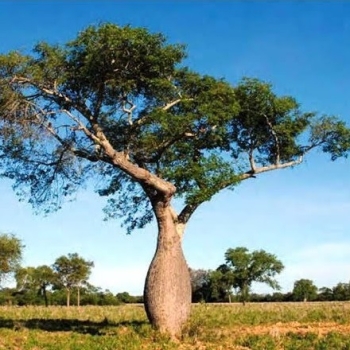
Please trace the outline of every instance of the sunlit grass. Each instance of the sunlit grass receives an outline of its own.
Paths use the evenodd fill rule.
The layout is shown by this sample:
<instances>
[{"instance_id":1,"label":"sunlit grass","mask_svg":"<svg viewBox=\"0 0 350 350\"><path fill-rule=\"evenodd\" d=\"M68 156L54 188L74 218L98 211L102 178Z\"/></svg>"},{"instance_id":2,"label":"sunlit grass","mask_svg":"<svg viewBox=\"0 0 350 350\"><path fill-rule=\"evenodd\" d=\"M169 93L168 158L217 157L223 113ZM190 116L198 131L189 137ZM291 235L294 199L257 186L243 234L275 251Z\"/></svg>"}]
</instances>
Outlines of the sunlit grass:
<instances>
[{"instance_id":1,"label":"sunlit grass","mask_svg":"<svg viewBox=\"0 0 350 350\"><path fill-rule=\"evenodd\" d=\"M263 350L276 349L350 349L350 303L267 303L265 304L249 304L245 306L239 304L219 305L198 304L193 306L191 318L184 330L182 339L178 342L174 342L152 329L148 322L142 305L130 305L106 307L87 306L78 308L74 307L0 307L0 349L13 350L57 350L67 349L71 350L158 349L211 349L215 350L246 349L259 349Z\"/></svg>"}]
</instances>

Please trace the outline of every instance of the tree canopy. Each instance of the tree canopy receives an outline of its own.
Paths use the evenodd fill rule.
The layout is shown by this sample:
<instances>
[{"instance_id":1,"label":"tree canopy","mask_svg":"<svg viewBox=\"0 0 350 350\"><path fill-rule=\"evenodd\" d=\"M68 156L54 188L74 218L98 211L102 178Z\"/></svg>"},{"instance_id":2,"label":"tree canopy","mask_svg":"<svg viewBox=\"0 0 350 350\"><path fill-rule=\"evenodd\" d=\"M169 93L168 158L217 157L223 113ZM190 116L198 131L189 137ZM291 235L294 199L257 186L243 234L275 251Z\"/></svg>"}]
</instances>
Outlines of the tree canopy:
<instances>
[{"instance_id":1,"label":"tree canopy","mask_svg":"<svg viewBox=\"0 0 350 350\"><path fill-rule=\"evenodd\" d=\"M318 289L314 284L312 280L308 279L300 279L296 281L295 281L292 293L293 297L294 300L301 301L311 301L317 298L317 293Z\"/></svg>"},{"instance_id":2,"label":"tree canopy","mask_svg":"<svg viewBox=\"0 0 350 350\"><path fill-rule=\"evenodd\" d=\"M331 154L332 159L346 155L350 145L350 133L345 123L332 116L318 117L314 112L303 112L295 99L289 96L276 96L270 84L254 79L245 78L236 87L223 80L199 74L182 65L182 61L186 54L183 45L167 44L164 35L153 34L142 28L122 27L108 23L96 27L92 25L78 34L77 38L63 45L58 45L41 42L29 53L14 51L0 56L0 175L13 179L16 193L27 198L34 207L48 212L60 208L63 197L69 197L88 180L95 179L98 193L109 198L105 211L107 217L122 217L129 233L134 228L145 226L153 217L149 196L155 191L181 197L186 205L178 216L178 221L185 223L199 205L224 188L231 188L240 182L262 172L297 165L312 148L319 147Z\"/></svg>"},{"instance_id":3,"label":"tree canopy","mask_svg":"<svg viewBox=\"0 0 350 350\"><path fill-rule=\"evenodd\" d=\"M13 235L9 234L0 234L0 286L3 281L9 274L14 273L19 266L20 261L21 261L23 246L20 239L19 239Z\"/></svg>"},{"instance_id":4,"label":"tree canopy","mask_svg":"<svg viewBox=\"0 0 350 350\"><path fill-rule=\"evenodd\" d=\"M93 261L88 261L79 256L77 253L73 253L66 256L62 256L56 259L53 265L53 270L56 274L55 284L56 288L65 288L67 295L67 306L70 306L70 294L72 289L76 288L78 292L77 302L79 307L80 301L80 289L82 286L87 284L87 281L91 273L91 270L94 265Z\"/></svg>"},{"instance_id":5,"label":"tree canopy","mask_svg":"<svg viewBox=\"0 0 350 350\"><path fill-rule=\"evenodd\" d=\"M225 255L226 263L223 267L226 267L226 271L231 275L232 287L238 289L240 293L243 304L248 298L250 288L253 282L265 283L275 290L280 288L278 283L274 276L279 273L284 269L284 266L280 260L278 260L276 256L263 250L254 251L250 253L246 247L238 247L233 249L231 248L226 251Z\"/></svg>"},{"instance_id":6,"label":"tree canopy","mask_svg":"<svg viewBox=\"0 0 350 350\"><path fill-rule=\"evenodd\" d=\"M45 305L48 306L47 292L47 288L53 285L57 280L56 276L52 268L46 265L42 265L37 267L21 267L16 270L15 275L16 282L17 288L20 292L29 291L39 294L43 296L45 301Z\"/></svg>"}]
</instances>

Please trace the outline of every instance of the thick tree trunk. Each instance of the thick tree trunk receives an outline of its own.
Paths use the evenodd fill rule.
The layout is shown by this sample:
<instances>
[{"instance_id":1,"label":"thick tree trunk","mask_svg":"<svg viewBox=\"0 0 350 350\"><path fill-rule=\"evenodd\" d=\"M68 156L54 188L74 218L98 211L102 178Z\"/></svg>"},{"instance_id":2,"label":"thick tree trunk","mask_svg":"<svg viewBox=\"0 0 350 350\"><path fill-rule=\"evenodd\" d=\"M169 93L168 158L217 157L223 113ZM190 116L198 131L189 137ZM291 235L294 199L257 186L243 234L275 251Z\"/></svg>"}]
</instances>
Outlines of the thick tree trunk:
<instances>
[{"instance_id":1,"label":"thick tree trunk","mask_svg":"<svg viewBox=\"0 0 350 350\"><path fill-rule=\"evenodd\" d=\"M191 302L191 291L190 276L187 264L185 260L182 248L182 232L185 227L175 224L170 207L157 204L155 210L159 228L157 247L147 275L144 293L145 306L148 317L152 325L163 333L167 333L174 338L180 335L183 326L190 314Z\"/></svg>"}]
</instances>

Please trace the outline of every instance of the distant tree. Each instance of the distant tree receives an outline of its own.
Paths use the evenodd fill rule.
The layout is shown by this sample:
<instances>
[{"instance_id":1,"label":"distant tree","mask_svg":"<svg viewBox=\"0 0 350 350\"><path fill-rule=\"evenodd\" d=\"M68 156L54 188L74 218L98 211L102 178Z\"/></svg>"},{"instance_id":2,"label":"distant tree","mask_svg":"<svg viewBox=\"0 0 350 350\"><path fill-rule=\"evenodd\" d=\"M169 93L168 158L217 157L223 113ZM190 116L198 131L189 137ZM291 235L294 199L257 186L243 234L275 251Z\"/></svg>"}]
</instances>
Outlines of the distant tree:
<instances>
[{"instance_id":1,"label":"distant tree","mask_svg":"<svg viewBox=\"0 0 350 350\"><path fill-rule=\"evenodd\" d=\"M122 301L118 299L118 297L114 295L111 291L107 289L108 290L103 291L98 294L98 305L117 305L121 304ZM127 300L131 300L133 299L131 298ZM130 301L132 302L134 301Z\"/></svg>"},{"instance_id":2,"label":"distant tree","mask_svg":"<svg viewBox=\"0 0 350 350\"><path fill-rule=\"evenodd\" d=\"M16 288L19 291L27 290L32 289L36 289L37 285L34 276L35 267L18 267L15 272Z\"/></svg>"},{"instance_id":3,"label":"distant tree","mask_svg":"<svg viewBox=\"0 0 350 350\"><path fill-rule=\"evenodd\" d=\"M249 293L252 283L255 282L265 283L274 289L280 289L278 282L273 277L283 270L284 266L280 260L278 260L276 256L263 250L255 251L249 253L248 249L244 247L239 247L234 249L230 248L225 252L226 265L232 274L232 287L238 289L243 305L248 299Z\"/></svg>"},{"instance_id":4,"label":"distant tree","mask_svg":"<svg viewBox=\"0 0 350 350\"><path fill-rule=\"evenodd\" d=\"M334 300L341 301L343 301L350 300L350 283L339 283L334 287L332 288L333 296Z\"/></svg>"},{"instance_id":5,"label":"distant tree","mask_svg":"<svg viewBox=\"0 0 350 350\"><path fill-rule=\"evenodd\" d=\"M52 268L46 265L42 265L35 268L35 278L38 284L39 288L39 293L44 297L45 305L48 306L47 288L55 283L56 279L56 275L52 269Z\"/></svg>"},{"instance_id":6,"label":"distant tree","mask_svg":"<svg viewBox=\"0 0 350 350\"><path fill-rule=\"evenodd\" d=\"M333 291L331 288L327 287L321 287L320 289L319 287L318 295L317 299L320 301L330 301L334 300L334 296Z\"/></svg>"},{"instance_id":7,"label":"distant tree","mask_svg":"<svg viewBox=\"0 0 350 350\"><path fill-rule=\"evenodd\" d=\"M298 166L310 151L317 148L330 153L332 160L346 155L350 147L350 132L345 123L332 116L318 117L316 113L302 111L297 101L291 96L276 96L270 84L254 79L245 79L234 86L225 80L194 72L183 64L186 53L183 45L168 44L163 35L150 33L147 29L105 23L98 26L91 26L80 32L74 40L58 45L42 42L36 45L31 52L14 51L0 55L0 175L12 179L17 193L27 198L35 208L50 212L60 207L65 198L69 198L88 181L96 180L98 193L109 198L106 210L107 217L122 218L128 232L145 226L155 218L159 228L156 252L147 274L144 292L146 312L153 326L174 336L179 334L190 313L191 293L190 278L182 247L182 239L186 226L196 210L220 191L234 188L241 182L266 172ZM182 200L183 206L177 213L173 204L176 197Z\"/></svg>"},{"instance_id":8,"label":"distant tree","mask_svg":"<svg viewBox=\"0 0 350 350\"><path fill-rule=\"evenodd\" d=\"M272 295L271 301L277 302L281 302L285 301L285 296L286 298L285 294L284 294L280 292L274 292Z\"/></svg>"},{"instance_id":9,"label":"distant tree","mask_svg":"<svg viewBox=\"0 0 350 350\"><path fill-rule=\"evenodd\" d=\"M193 269L191 268L189 269L191 281L192 295L192 302L195 302L208 301L210 294L210 286L209 288L210 280L210 270L198 269Z\"/></svg>"},{"instance_id":10,"label":"distant tree","mask_svg":"<svg viewBox=\"0 0 350 350\"><path fill-rule=\"evenodd\" d=\"M316 299L317 297L317 293L318 289L314 284L312 280L306 279L301 279L296 281L295 281L293 290L292 292L293 296L293 300L298 301L311 301Z\"/></svg>"},{"instance_id":11,"label":"distant tree","mask_svg":"<svg viewBox=\"0 0 350 350\"><path fill-rule=\"evenodd\" d=\"M222 263L216 270L211 272L210 277L210 285L212 293L212 297L217 297L217 301L226 302L228 301L231 302L232 296L232 288L234 284L234 276L233 272L228 265Z\"/></svg>"},{"instance_id":12,"label":"distant tree","mask_svg":"<svg viewBox=\"0 0 350 350\"><path fill-rule=\"evenodd\" d=\"M0 290L0 305L16 305L17 303L16 296L16 292L17 292L15 288L3 288L1 289Z\"/></svg>"},{"instance_id":13,"label":"distant tree","mask_svg":"<svg viewBox=\"0 0 350 350\"><path fill-rule=\"evenodd\" d=\"M127 292L116 293L116 297L120 302L125 303L134 303L136 302L136 298Z\"/></svg>"},{"instance_id":14,"label":"distant tree","mask_svg":"<svg viewBox=\"0 0 350 350\"><path fill-rule=\"evenodd\" d=\"M68 256L62 256L56 259L56 260L52 267L57 276L56 282L56 286L64 288L66 291L66 298L67 306L70 306L70 298L72 289L76 287L77 293L77 305L80 306L80 290L82 286L87 284L87 281L91 273L91 270L94 265L92 261L85 260L76 253L68 254Z\"/></svg>"},{"instance_id":15,"label":"distant tree","mask_svg":"<svg viewBox=\"0 0 350 350\"><path fill-rule=\"evenodd\" d=\"M18 290L22 292L34 292L38 295L41 295L44 299L46 307L48 305L47 288L55 283L56 276L51 267L45 265L35 267L21 267L16 270L15 277Z\"/></svg>"},{"instance_id":16,"label":"distant tree","mask_svg":"<svg viewBox=\"0 0 350 350\"><path fill-rule=\"evenodd\" d=\"M16 238L13 234L0 234L0 286L7 276L16 271L19 267L20 261L21 261L22 253L24 247L20 239Z\"/></svg>"}]
</instances>

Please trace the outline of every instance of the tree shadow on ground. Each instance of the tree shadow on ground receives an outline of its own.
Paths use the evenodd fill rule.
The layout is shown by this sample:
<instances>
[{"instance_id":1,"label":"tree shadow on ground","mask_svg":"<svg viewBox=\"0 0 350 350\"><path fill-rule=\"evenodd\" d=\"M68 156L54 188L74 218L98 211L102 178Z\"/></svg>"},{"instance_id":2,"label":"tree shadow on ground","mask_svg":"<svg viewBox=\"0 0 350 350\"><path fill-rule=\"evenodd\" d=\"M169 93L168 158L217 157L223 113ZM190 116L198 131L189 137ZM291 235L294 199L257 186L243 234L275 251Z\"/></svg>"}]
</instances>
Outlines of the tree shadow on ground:
<instances>
[{"instance_id":1,"label":"tree shadow on ground","mask_svg":"<svg viewBox=\"0 0 350 350\"><path fill-rule=\"evenodd\" d=\"M105 318L102 322L97 322L88 320L68 319L42 319L16 320L0 318L0 328L7 328L16 330L20 330L25 328L30 329L38 329L50 332L61 332L63 331L94 335L104 335L113 327L127 327L132 329L138 334L143 326L149 324L147 321L130 321L112 322Z\"/></svg>"}]
</instances>

